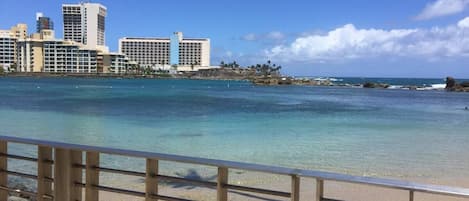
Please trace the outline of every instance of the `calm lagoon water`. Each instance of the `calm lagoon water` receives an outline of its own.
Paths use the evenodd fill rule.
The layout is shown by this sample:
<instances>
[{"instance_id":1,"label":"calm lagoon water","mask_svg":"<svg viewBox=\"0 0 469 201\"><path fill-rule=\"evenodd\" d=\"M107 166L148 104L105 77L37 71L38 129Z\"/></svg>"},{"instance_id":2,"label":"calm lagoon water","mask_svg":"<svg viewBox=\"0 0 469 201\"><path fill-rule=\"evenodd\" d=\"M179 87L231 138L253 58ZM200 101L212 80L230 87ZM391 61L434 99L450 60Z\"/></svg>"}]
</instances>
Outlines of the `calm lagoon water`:
<instances>
[{"instance_id":1,"label":"calm lagoon water","mask_svg":"<svg viewBox=\"0 0 469 201\"><path fill-rule=\"evenodd\" d=\"M240 161L309 169L314 169L370 176L444 178L469 177L469 112L463 108L469 105L469 93L451 93L440 91L419 91L297 86L279 87L256 87L247 82L229 81L92 79L56 78L0 78L0 135L6 135L83 144ZM443 82L440 80L421 80L421 82Z\"/></svg>"}]
</instances>

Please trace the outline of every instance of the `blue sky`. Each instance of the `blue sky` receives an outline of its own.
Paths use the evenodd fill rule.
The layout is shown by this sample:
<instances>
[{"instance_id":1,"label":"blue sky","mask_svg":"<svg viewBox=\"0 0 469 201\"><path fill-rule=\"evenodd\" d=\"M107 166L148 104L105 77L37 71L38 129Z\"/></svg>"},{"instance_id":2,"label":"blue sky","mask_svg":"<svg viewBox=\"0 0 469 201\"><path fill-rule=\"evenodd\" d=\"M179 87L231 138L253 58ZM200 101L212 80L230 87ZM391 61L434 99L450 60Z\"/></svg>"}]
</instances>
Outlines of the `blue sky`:
<instances>
[{"instance_id":1,"label":"blue sky","mask_svg":"<svg viewBox=\"0 0 469 201\"><path fill-rule=\"evenodd\" d=\"M212 53L212 64L217 64L221 61L230 61L234 60L246 65L262 62L268 59L283 66L282 72L291 75L381 77L444 77L448 75L469 79L469 17L469 0L349 0L327 0L255 1L249 0L226 1L190 0L168 1L141 0L137 1L95 0L108 8L106 23L106 42L112 51L117 51L119 38L127 36L168 36L175 31L183 31L186 37L207 37L211 39ZM35 12L42 12L54 20L57 38L62 38L61 3L75 3L79 1L0 0L0 29L7 29L17 23L28 23L30 32L35 30Z\"/></svg>"}]
</instances>

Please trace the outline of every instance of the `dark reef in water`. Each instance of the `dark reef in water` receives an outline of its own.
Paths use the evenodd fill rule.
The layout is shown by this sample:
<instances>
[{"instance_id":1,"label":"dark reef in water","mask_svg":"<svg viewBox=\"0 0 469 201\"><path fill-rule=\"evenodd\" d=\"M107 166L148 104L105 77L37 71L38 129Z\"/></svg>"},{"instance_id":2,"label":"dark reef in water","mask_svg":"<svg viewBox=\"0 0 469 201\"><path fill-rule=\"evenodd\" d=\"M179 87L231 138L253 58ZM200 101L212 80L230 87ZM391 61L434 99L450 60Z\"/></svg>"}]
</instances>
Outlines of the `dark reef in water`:
<instances>
[{"instance_id":1,"label":"dark reef in water","mask_svg":"<svg viewBox=\"0 0 469 201\"><path fill-rule=\"evenodd\" d=\"M469 92L469 82L456 83L458 82L452 77L447 77L446 80L446 85L445 89L448 91L461 92ZM466 108L467 110L467 107Z\"/></svg>"}]
</instances>

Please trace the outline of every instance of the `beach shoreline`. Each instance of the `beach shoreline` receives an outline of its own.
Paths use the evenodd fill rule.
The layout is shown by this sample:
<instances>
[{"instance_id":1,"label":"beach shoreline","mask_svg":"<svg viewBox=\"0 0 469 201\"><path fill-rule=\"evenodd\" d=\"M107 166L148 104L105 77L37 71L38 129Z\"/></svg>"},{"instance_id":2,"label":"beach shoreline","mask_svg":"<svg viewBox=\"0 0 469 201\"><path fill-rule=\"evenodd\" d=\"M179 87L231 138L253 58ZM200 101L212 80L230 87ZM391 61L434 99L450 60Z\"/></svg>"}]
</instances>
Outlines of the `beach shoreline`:
<instances>
[{"instance_id":1,"label":"beach shoreline","mask_svg":"<svg viewBox=\"0 0 469 201\"><path fill-rule=\"evenodd\" d=\"M329 199L353 201L391 201L408 200L408 191L376 186L333 181L326 180L324 183L324 196ZM274 175L266 173L247 171L231 170L229 184L285 192L290 192L291 184L291 177L286 175ZM158 191L160 195L192 200L205 201L216 201L216 188L204 187L181 183L160 181ZM100 185L110 187L129 190L139 192L145 192L145 182L144 178L133 176L109 174L110 173L100 173ZM418 177L399 178L387 177L387 179L394 179L416 183L436 185L461 188L469 188L469 179L452 177L444 178L426 178ZM290 199L280 197L233 190L229 190L229 200L234 201L253 201L260 200L277 201L288 200ZM300 200L311 200L315 195L316 183L316 179L301 177ZM103 191L99 192L100 201L145 201L144 197L133 196ZM415 201L468 201L469 198L462 198L426 193L422 193L416 192ZM202 180L215 182L216 178L211 178ZM186 177L182 176L182 178L197 179L190 176ZM26 189L29 191L37 191L34 189ZM206 178L204 174L201 178Z\"/></svg>"}]
</instances>

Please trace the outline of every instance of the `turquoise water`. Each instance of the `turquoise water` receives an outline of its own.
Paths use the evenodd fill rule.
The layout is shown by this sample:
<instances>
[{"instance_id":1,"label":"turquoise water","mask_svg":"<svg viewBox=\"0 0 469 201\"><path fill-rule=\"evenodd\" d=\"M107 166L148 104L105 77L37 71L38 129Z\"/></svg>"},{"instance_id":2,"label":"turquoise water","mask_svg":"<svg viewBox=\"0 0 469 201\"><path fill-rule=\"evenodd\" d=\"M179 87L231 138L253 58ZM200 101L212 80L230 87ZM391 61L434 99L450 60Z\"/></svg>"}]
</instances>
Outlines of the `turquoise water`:
<instances>
[{"instance_id":1,"label":"turquoise water","mask_svg":"<svg viewBox=\"0 0 469 201\"><path fill-rule=\"evenodd\" d=\"M256 87L247 82L229 81L92 79L56 78L0 78L0 135L7 135L83 144L231 160L309 169L314 169L371 176L445 178L469 176L469 112L463 109L469 105L469 93L449 93L442 91L419 91L326 87L291 86L285 87Z\"/></svg>"}]
</instances>

